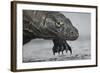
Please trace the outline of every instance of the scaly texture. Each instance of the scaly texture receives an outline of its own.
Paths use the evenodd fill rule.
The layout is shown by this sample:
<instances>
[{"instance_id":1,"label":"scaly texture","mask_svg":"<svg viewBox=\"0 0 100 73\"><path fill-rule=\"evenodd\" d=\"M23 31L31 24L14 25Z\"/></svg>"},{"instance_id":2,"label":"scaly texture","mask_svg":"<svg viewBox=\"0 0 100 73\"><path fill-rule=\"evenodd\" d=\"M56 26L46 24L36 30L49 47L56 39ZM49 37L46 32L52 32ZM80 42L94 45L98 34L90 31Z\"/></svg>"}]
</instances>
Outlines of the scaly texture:
<instances>
[{"instance_id":1,"label":"scaly texture","mask_svg":"<svg viewBox=\"0 0 100 73\"><path fill-rule=\"evenodd\" d=\"M71 53L73 51L69 49L71 49L71 48L68 44L67 46L68 42L67 44L66 40L70 40L71 41L76 40L79 36L78 30L73 26L69 18L67 18L62 14L60 12L48 11L40 11L34 10L36 11L32 10L23 10L23 44L27 43L28 42L32 39L39 38L50 40L53 40L54 45L53 49L53 53L57 48L57 47L61 48L56 52L62 51L61 49L63 46L63 51L66 47ZM55 43L57 43L58 41L58 44L55 45ZM60 43L59 41L60 39ZM68 48L69 46L70 48Z\"/></svg>"}]
</instances>

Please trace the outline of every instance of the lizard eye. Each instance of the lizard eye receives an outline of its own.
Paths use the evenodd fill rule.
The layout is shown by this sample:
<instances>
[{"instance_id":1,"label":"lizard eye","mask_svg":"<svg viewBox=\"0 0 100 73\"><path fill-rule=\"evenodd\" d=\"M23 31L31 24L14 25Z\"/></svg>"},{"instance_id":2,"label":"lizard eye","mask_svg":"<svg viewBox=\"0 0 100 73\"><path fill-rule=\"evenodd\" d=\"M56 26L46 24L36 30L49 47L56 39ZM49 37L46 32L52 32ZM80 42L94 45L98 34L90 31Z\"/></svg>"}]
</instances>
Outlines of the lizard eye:
<instances>
[{"instance_id":1,"label":"lizard eye","mask_svg":"<svg viewBox=\"0 0 100 73\"><path fill-rule=\"evenodd\" d=\"M56 23L57 28L58 27L60 27L62 26L58 23Z\"/></svg>"},{"instance_id":2,"label":"lizard eye","mask_svg":"<svg viewBox=\"0 0 100 73\"><path fill-rule=\"evenodd\" d=\"M60 22L60 25L64 25L63 22Z\"/></svg>"},{"instance_id":3,"label":"lizard eye","mask_svg":"<svg viewBox=\"0 0 100 73\"><path fill-rule=\"evenodd\" d=\"M63 22L57 22L56 25L57 27L61 27L63 24Z\"/></svg>"},{"instance_id":4,"label":"lizard eye","mask_svg":"<svg viewBox=\"0 0 100 73\"><path fill-rule=\"evenodd\" d=\"M60 22L57 23L60 25Z\"/></svg>"}]
</instances>

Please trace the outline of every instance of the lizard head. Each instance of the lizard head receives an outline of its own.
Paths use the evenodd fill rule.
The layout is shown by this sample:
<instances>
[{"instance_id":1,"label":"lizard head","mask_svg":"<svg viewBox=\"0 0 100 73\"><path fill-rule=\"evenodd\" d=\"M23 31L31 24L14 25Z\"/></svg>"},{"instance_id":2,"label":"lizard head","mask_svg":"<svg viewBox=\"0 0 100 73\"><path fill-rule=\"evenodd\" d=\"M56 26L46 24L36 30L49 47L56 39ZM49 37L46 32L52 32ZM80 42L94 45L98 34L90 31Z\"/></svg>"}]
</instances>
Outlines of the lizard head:
<instances>
[{"instance_id":1,"label":"lizard head","mask_svg":"<svg viewBox=\"0 0 100 73\"><path fill-rule=\"evenodd\" d=\"M49 13L47 17L45 22L46 26L50 33L50 31L55 34L52 36L56 36L56 38L68 40L76 40L79 36L79 32L78 31L73 25L69 18L67 18L62 14L58 12L53 12Z\"/></svg>"}]
</instances>

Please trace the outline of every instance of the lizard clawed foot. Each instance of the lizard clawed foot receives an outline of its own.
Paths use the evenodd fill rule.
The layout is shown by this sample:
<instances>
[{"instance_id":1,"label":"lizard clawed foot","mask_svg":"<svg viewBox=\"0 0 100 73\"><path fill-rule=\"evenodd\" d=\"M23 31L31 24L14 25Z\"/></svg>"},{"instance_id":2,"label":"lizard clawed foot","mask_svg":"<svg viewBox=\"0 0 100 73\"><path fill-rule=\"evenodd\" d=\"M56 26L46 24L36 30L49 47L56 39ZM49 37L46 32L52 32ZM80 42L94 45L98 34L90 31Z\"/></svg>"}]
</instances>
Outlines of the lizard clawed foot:
<instances>
[{"instance_id":1,"label":"lizard clawed foot","mask_svg":"<svg viewBox=\"0 0 100 73\"><path fill-rule=\"evenodd\" d=\"M68 43L67 44L66 40L64 40L54 39L53 41L54 45L52 49L53 51L53 55L55 55L55 53L61 54L59 53L62 52L62 55L65 50L67 54L68 50L69 50L72 55L72 50Z\"/></svg>"}]
</instances>

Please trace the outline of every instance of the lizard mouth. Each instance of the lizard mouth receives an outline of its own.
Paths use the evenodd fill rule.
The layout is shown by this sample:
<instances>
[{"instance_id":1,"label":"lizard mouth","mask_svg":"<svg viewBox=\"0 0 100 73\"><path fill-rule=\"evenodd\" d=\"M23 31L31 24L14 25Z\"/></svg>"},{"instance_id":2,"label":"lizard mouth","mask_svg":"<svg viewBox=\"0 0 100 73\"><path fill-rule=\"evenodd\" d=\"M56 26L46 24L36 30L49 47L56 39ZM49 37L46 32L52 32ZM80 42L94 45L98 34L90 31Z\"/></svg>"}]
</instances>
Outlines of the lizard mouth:
<instances>
[{"instance_id":1,"label":"lizard mouth","mask_svg":"<svg viewBox=\"0 0 100 73\"><path fill-rule=\"evenodd\" d=\"M69 34L65 35L64 34L60 32L61 33L55 33L57 32L53 33L53 32L48 34L44 34L40 36L41 35L37 36L37 38L41 38L49 40L58 39L63 40L67 40L72 41L76 40L79 36L78 31L77 33L68 35Z\"/></svg>"}]
</instances>

